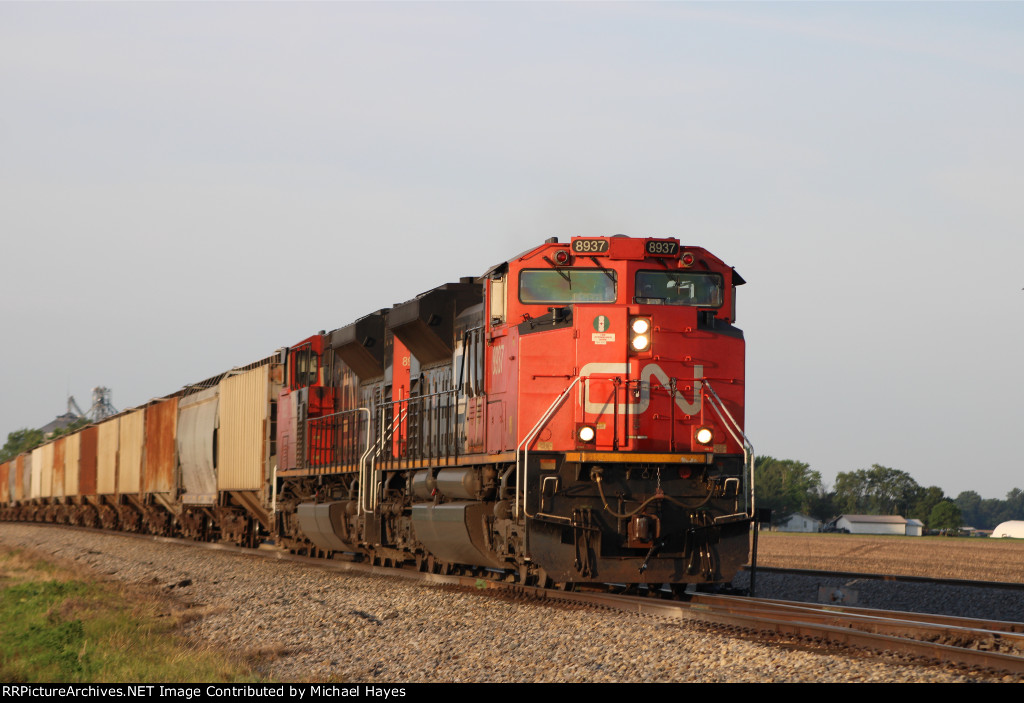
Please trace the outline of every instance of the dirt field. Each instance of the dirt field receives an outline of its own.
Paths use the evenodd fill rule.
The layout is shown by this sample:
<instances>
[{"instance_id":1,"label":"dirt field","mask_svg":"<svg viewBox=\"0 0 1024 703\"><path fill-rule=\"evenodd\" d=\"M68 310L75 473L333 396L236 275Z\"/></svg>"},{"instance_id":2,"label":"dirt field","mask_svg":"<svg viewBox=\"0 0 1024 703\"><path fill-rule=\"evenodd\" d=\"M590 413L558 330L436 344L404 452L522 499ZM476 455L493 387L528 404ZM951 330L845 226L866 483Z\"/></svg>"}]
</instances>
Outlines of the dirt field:
<instances>
[{"instance_id":1,"label":"dirt field","mask_svg":"<svg viewBox=\"0 0 1024 703\"><path fill-rule=\"evenodd\" d=\"M1024 540L976 538L913 537L761 532L759 540L758 565L776 567L891 574L1024 583Z\"/></svg>"}]
</instances>

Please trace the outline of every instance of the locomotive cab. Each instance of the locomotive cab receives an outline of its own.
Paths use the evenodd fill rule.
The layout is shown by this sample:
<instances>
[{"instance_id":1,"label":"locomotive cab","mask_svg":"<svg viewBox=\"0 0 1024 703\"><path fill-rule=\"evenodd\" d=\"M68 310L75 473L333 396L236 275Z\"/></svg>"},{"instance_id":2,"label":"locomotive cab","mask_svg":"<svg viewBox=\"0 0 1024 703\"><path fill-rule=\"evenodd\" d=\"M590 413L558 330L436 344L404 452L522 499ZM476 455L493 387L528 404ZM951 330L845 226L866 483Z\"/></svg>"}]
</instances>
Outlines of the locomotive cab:
<instances>
[{"instance_id":1,"label":"locomotive cab","mask_svg":"<svg viewBox=\"0 0 1024 703\"><path fill-rule=\"evenodd\" d=\"M735 289L744 279L703 248L681 247L677 239L573 238L567 245L554 241L490 271L488 368L491 374L489 406L507 421L488 435L489 452L515 451L515 515L527 523L527 556L555 581L699 582L728 580L746 558L751 506L749 474L751 451L743 433L744 345L742 332L735 327Z\"/></svg>"},{"instance_id":2,"label":"locomotive cab","mask_svg":"<svg viewBox=\"0 0 1024 703\"><path fill-rule=\"evenodd\" d=\"M316 432L316 425L311 430L306 421L334 413L335 394L325 362L325 333L319 333L304 340L292 347L282 350L282 362L285 368L285 380L278 397L277 441L279 468L283 470L302 468L321 461L324 455L330 451L332 439L327 433Z\"/></svg>"}]
</instances>

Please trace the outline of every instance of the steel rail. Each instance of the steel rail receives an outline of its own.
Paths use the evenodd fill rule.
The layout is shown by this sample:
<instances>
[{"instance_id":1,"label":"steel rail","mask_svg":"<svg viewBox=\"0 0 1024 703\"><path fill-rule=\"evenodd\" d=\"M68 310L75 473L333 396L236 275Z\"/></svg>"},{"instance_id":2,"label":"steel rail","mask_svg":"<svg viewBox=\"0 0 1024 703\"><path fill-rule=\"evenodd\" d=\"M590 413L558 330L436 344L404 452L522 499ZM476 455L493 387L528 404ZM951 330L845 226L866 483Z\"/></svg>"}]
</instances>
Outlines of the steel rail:
<instances>
[{"instance_id":1,"label":"steel rail","mask_svg":"<svg viewBox=\"0 0 1024 703\"><path fill-rule=\"evenodd\" d=\"M912 613L898 613L889 620L887 611L875 611L870 617L877 629L891 628L893 632L903 630L903 635L859 630L853 626L855 622L864 621L867 616L845 618L831 606L816 608L810 604L795 604L802 612L783 616L777 601L764 602L755 598L698 595L688 603L603 593L581 593L535 589L543 592L540 596L550 599L605 607L621 611L665 618L694 620L713 625L825 642L853 648L895 653L949 664L1024 675L1024 657L1004 652L979 650L968 648L979 641L1021 642L1017 636L997 628L1008 623L982 621L984 628L943 626L928 628L922 623L917 627L908 628L908 617L923 621L937 616ZM919 639L911 635L930 637L937 631L967 645L959 646ZM748 604L744 608L712 602L714 597ZM869 609L858 609L870 613Z\"/></svg>"},{"instance_id":2,"label":"steel rail","mask_svg":"<svg viewBox=\"0 0 1024 703\"><path fill-rule=\"evenodd\" d=\"M1024 645L1024 622L1004 621L929 613L865 608L835 604L822 604L774 599L759 599L758 601L767 604L773 604L781 609L798 608L815 608L830 612L846 614L852 616L884 616L893 620L916 621L933 625L980 630L990 630L997 633L1008 633L1014 641L1020 640ZM700 594L691 599L720 598L727 598L731 596L706 595Z\"/></svg>"},{"instance_id":3,"label":"steel rail","mask_svg":"<svg viewBox=\"0 0 1024 703\"><path fill-rule=\"evenodd\" d=\"M698 605L711 605L735 614L744 613L812 623L829 624L863 631L929 641L960 641L989 646L1005 645L1024 653L1024 636L1018 628L1024 628L1024 623L981 620L929 614L842 607L776 600L755 599L733 596L703 595L694 596L691 603Z\"/></svg>"}]
</instances>

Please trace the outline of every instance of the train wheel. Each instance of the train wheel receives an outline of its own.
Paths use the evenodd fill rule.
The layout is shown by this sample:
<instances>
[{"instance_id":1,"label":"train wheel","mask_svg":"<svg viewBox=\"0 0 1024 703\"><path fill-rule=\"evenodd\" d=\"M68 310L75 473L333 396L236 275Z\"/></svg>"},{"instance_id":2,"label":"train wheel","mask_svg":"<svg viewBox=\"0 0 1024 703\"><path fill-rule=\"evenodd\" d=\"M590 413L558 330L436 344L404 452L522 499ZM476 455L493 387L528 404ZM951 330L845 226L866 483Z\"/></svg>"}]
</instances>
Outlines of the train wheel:
<instances>
[{"instance_id":1,"label":"train wheel","mask_svg":"<svg viewBox=\"0 0 1024 703\"><path fill-rule=\"evenodd\" d=\"M682 583L678 583L676 584L671 584L670 588L673 598L680 600L688 600L687 589L688 584Z\"/></svg>"},{"instance_id":2,"label":"train wheel","mask_svg":"<svg viewBox=\"0 0 1024 703\"><path fill-rule=\"evenodd\" d=\"M555 585L543 568L537 570L536 582L534 585L540 588L551 588Z\"/></svg>"}]
</instances>

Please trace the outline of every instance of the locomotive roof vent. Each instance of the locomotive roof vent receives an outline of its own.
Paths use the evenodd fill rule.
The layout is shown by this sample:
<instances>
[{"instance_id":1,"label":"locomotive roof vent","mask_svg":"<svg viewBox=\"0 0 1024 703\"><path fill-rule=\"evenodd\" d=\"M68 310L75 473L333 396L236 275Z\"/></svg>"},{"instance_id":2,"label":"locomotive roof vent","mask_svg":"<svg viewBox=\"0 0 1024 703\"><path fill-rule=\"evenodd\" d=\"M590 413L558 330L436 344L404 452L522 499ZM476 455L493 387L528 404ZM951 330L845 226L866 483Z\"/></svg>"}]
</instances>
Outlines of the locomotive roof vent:
<instances>
[{"instance_id":1,"label":"locomotive roof vent","mask_svg":"<svg viewBox=\"0 0 1024 703\"><path fill-rule=\"evenodd\" d=\"M450 363L454 347L454 322L460 312L482 301L482 289L478 284L462 282L446 284L418 296L414 299L395 306L387 315L387 326L402 342L422 364Z\"/></svg>"},{"instance_id":2,"label":"locomotive roof vent","mask_svg":"<svg viewBox=\"0 0 1024 703\"><path fill-rule=\"evenodd\" d=\"M384 359L384 345L375 343L384 339L386 310L379 310L331 333L329 344L339 358L362 380L383 376L385 368Z\"/></svg>"}]
</instances>

